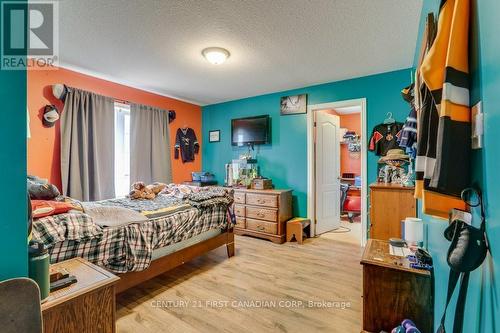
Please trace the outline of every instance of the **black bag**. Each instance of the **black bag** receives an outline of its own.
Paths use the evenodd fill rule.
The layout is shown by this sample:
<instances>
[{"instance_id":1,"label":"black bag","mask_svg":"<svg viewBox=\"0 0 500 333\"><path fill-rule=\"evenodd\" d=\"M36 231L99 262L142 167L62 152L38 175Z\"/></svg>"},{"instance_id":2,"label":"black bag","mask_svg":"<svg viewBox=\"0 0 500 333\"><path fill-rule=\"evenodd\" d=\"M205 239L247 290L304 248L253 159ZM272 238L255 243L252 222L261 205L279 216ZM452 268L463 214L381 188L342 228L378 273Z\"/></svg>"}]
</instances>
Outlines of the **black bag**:
<instances>
[{"instance_id":1,"label":"black bag","mask_svg":"<svg viewBox=\"0 0 500 333\"><path fill-rule=\"evenodd\" d=\"M460 288L455 313L455 317L453 329L453 333L462 333L463 329L463 321L469 277L469 273L479 267L486 257L488 250L488 245L485 230L485 213L480 191L470 188L463 190L461 196L467 206L476 207L480 206L481 214L481 223L479 229L459 219L453 220L447 228L444 233L445 238L451 242L448 252L447 259L450 269L446 305L437 333L445 333L445 322L446 312L452 296L459 279L461 277ZM473 196L478 199L475 201L471 201Z\"/></svg>"}]
</instances>

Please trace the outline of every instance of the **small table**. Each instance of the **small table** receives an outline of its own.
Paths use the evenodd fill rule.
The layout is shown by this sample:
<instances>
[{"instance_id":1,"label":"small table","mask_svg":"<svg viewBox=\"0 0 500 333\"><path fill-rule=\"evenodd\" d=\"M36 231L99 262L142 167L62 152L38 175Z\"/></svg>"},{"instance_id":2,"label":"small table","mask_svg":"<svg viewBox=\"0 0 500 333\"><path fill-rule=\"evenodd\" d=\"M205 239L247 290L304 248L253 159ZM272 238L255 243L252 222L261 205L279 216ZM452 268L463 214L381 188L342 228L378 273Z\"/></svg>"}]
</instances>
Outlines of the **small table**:
<instances>
[{"instance_id":1,"label":"small table","mask_svg":"<svg viewBox=\"0 0 500 333\"><path fill-rule=\"evenodd\" d=\"M406 318L413 320L422 333L434 333L433 326L434 306L432 282L432 274L426 270L411 268L409 260L404 257L397 257L390 254L388 241L369 239L364 251L361 263L363 267L363 332L379 332L383 330L389 332Z\"/></svg>"},{"instance_id":2,"label":"small table","mask_svg":"<svg viewBox=\"0 0 500 333\"><path fill-rule=\"evenodd\" d=\"M49 332L53 333L62 332L66 333L75 332L98 332L102 333L115 332L115 285L119 278L113 274L93 264L82 258L75 258L51 265L51 268L59 269L64 268L72 275L76 276L78 282L62 289L50 293L47 299L42 305L44 332Z\"/></svg>"}]
</instances>

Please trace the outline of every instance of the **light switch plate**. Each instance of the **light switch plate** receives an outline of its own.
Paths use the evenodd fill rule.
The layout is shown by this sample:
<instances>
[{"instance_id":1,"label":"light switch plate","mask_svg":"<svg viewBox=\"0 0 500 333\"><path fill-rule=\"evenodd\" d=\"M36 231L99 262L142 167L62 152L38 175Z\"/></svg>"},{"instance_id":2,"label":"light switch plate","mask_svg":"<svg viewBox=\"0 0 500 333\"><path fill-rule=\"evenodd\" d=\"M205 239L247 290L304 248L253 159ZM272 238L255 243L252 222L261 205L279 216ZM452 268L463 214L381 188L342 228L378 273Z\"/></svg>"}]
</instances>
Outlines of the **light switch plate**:
<instances>
[{"instance_id":1,"label":"light switch plate","mask_svg":"<svg viewBox=\"0 0 500 333\"><path fill-rule=\"evenodd\" d=\"M471 123L472 131L471 135L472 143L472 149L479 149L483 148L484 120L484 115L482 109L482 103L478 102L477 104L472 107L471 114Z\"/></svg>"}]
</instances>

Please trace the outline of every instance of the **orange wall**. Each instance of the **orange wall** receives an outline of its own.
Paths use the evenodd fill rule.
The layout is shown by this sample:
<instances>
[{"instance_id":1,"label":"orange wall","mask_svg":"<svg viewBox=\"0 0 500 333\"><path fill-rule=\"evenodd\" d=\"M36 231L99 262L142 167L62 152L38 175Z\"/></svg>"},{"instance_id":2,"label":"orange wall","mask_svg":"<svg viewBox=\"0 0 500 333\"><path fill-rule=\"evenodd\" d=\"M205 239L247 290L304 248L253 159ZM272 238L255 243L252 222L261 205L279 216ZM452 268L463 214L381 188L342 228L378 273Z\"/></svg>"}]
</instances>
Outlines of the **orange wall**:
<instances>
[{"instance_id":1,"label":"orange wall","mask_svg":"<svg viewBox=\"0 0 500 333\"><path fill-rule=\"evenodd\" d=\"M353 154L349 152L346 145L341 145L341 173L347 172L352 173L356 175L361 175L361 154ZM353 130L359 135L361 132L361 118L359 113L355 114L343 114L339 115L340 119L340 125L342 128L346 128L351 131ZM352 156L358 156L355 158Z\"/></svg>"},{"instance_id":2,"label":"orange wall","mask_svg":"<svg viewBox=\"0 0 500 333\"><path fill-rule=\"evenodd\" d=\"M173 170L173 181L177 183L191 179L191 171L201 171L201 154L196 155L194 162L183 164L180 159L175 161L173 146L175 142L175 135L177 128L187 125L195 130L198 140L202 145L201 120L201 107L196 105L104 80L62 68L55 70L28 70L28 103L30 122L31 137L28 141L28 174L36 175L43 178L47 178L61 189L60 160L60 151L59 122L52 128L44 128L41 121L41 113L46 104L55 104L60 112L63 108L63 103L52 96L51 85L57 83L63 83L69 86L86 90L121 100L153 106L167 110L172 109L176 111L176 118L170 125L172 166Z\"/></svg>"}]
</instances>

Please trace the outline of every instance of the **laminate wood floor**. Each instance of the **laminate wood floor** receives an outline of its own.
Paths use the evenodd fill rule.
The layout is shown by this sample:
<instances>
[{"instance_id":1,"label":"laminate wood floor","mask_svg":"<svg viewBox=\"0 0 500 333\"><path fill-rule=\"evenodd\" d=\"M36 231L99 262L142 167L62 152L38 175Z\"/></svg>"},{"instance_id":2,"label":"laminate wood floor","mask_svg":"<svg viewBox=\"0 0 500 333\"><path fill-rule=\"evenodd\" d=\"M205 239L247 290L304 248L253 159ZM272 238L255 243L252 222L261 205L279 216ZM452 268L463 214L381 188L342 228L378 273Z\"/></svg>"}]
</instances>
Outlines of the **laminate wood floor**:
<instances>
[{"instance_id":1,"label":"laminate wood floor","mask_svg":"<svg viewBox=\"0 0 500 333\"><path fill-rule=\"evenodd\" d=\"M167 273L128 290L117 297L117 332L124 332L289 332L361 332L361 295L362 281L360 259L362 250L359 246L322 237L306 240L302 247L293 242L279 245L267 241L236 235L236 255L228 260L224 246Z\"/></svg>"}]
</instances>

